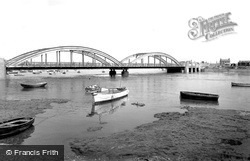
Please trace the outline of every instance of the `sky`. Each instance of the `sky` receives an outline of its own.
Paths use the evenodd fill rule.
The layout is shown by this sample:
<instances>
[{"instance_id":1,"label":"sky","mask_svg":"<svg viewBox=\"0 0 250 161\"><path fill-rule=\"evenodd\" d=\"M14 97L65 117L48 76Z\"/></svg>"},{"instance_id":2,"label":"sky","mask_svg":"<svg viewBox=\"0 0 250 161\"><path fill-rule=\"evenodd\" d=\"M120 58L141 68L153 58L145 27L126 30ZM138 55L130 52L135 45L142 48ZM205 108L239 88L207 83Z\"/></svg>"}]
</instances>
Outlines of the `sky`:
<instances>
[{"instance_id":1,"label":"sky","mask_svg":"<svg viewBox=\"0 0 250 161\"><path fill-rule=\"evenodd\" d=\"M248 0L243 0L239 1L233 0L211 0L207 1L203 0L177 0L173 1L167 0L67 0L2 0L0 3L0 57L7 60L29 51L44 48L60 46L81 46L88 47L103 51L119 60L133 54L147 52L161 52L169 54L180 61L185 61L189 60L198 61L206 61L212 63L219 62L220 58L230 58L232 63L241 60L250 60L250 49L249 45L250 29L250 24L249 17L250 13ZM188 33L191 29L188 23L190 19L200 17L207 19L227 12L231 12L230 20L238 25L234 27L234 33L229 34L222 36L210 41L205 41L204 37L196 40L192 40L188 37Z\"/></svg>"}]
</instances>

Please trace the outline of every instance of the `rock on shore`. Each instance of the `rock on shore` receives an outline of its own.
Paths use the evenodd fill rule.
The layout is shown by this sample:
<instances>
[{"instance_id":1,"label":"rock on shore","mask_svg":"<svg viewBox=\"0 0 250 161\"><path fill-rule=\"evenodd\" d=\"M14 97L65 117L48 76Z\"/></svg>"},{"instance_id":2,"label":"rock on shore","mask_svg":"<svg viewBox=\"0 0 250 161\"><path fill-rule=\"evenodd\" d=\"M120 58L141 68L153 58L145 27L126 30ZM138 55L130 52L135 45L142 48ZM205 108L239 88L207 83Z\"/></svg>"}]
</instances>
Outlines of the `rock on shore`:
<instances>
[{"instance_id":1,"label":"rock on shore","mask_svg":"<svg viewBox=\"0 0 250 161\"><path fill-rule=\"evenodd\" d=\"M153 115L159 120L136 127L133 131L126 131L113 134L107 137L103 137L85 138L76 140L71 143L71 149L77 154L84 157L87 160L97 159L102 160L152 160L183 160L187 161L200 160L250 160L250 113L233 110L221 110L209 108L195 108L186 106L187 111L182 114L174 112L170 113L160 113Z\"/></svg>"}]
</instances>

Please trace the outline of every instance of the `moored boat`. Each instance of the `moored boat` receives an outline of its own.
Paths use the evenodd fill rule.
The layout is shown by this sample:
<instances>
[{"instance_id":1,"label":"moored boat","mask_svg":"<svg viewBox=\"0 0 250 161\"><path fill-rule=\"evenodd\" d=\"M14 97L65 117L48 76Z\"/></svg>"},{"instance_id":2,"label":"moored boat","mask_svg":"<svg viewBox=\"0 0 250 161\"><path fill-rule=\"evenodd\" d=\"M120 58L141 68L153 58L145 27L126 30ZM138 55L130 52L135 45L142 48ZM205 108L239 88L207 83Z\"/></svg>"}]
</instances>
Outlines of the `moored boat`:
<instances>
[{"instance_id":1,"label":"moored boat","mask_svg":"<svg viewBox=\"0 0 250 161\"><path fill-rule=\"evenodd\" d=\"M47 82L40 82L36 83L20 83L21 86L25 88L34 88L45 87L47 84Z\"/></svg>"},{"instance_id":2,"label":"moored boat","mask_svg":"<svg viewBox=\"0 0 250 161\"><path fill-rule=\"evenodd\" d=\"M85 92L88 93L96 93L101 91L101 87L97 85L91 85L87 87L85 87Z\"/></svg>"},{"instance_id":3,"label":"moored boat","mask_svg":"<svg viewBox=\"0 0 250 161\"><path fill-rule=\"evenodd\" d=\"M38 74L42 73L42 71L33 71L33 74Z\"/></svg>"},{"instance_id":4,"label":"moored boat","mask_svg":"<svg viewBox=\"0 0 250 161\"><path fill-rule=\"evenodd\" d=\"M0 123L0 138L4 138L21 132L27 129L32 126L32 123L33 125L35 119L30 117L25 117L21 118L18 118L5 121L1 122Z\"/></svg>"},{"instance_id":5,"label":"moored boat","mask_svg":"<svg viewBox=\"0 0 250 161\"><path fill-rule=\"evenodd\" d=\"M181 91L180 94L181 98L189 99L204 100L218 101L219 95L215 94L203 93L197 92Z\"/></svg>"},{"instance_id":6,"label":"moored boat","mask_svg":"<svg viewBox=\"0 0 250 161\"><path fill-rule=\"evenodd\" d=\"M235 87L250 87L250 83L239 83L231 82L231 85Z\"/></svg>"},{"instance_id":7,"label":"moored boat","mask_svg":"<svg viewBox=\"0 0 250 161\"><path fill-rule=\"evenodd\" d=\"M94 99L94 103L97 103L109 101L117 99L124 97L128 95L129 91L126 87L123 87L119 88L107 88L107 90L99 92L100 93L94 93L92 94Z\"/></svg>"}]
</instances>

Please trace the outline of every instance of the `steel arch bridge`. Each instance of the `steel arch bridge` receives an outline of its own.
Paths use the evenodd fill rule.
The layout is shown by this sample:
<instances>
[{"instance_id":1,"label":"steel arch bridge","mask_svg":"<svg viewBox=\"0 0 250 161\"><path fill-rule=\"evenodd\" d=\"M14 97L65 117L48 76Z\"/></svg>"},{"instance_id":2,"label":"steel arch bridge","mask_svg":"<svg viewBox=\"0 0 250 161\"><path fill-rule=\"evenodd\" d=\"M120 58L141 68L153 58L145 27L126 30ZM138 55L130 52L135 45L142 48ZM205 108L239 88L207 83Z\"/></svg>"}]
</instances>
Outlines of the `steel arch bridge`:
<instances>
[{"instance_id":1,"label":"steel arch bridge","mask_svg":"<svg viewBox=\"0 0 250 161\"><path fill-rule=\"evenodd\" d=\"M131 55L119 61L115 58L108 54L99 50L87 47L79 46L59 46L55 47L39 49L27 52L17 56L11 59L6 62L6 69L11 70L18 69L16 70L27 69L118 69L139 68L164 68L178 70L183 69L183 67L175 58L170 55L165 53L159 52L139 53ZM65 52L70 54L69 62L61 62L61 52ZM53 54L56 53L56 62L47 62L47 54ZM82 57L79 63L75 63L73 60L73 54L77 54L82 56ZM32 62L33 57L34 58L41 56L40 62ZM84 58L85 56L92 59L92 63L85 63L86 59Z\"/></svg>"},{"instance_id":2,"label":"steel arch bridge","mask_svg":"<svg viewBox=\"0 0 250 161\"><path fill-rule=\"evenodd\" d=\"M46 48L30 51L15 57L7 61L6 65L9 66L18 66L26 60L34 58L43 54L46 54L45 61L46 64L47 54L45 53L56 51L57 57L57 63L61 63L60 60L60 52L70 52L71 56L70 59L71 64L72 62L73 57L72 54L75 53L80 54L90 57L95 60L99 61L101 63L106 66L111 66L111 65L107 60L107 59L111 61L113 64L113 66L118 66L118 67L122 66L122 63L118 61L118 60L106 53L102 52L102 51L87 47L77 46L61 46L57 47ZM84 61L84 57L82 60Z\"/></svg>"},{"instance_id":3,"label":"steel arch bridge","mask_svg":"<svg viewBox=\"0 0 250 161\"><path fill-rule=\"evenodd\" d=\"M154 60L154 66L155 64L155 59L159 61L161 65L162 62L163 64L163 66L181 66L181 65L175 58L168 54L160 52L151 52L147 53L139 53L131 55L121 60L121 64L122 63L124 64L127 60L128 62L128 64L132 64L136 62L141 61L141 63L143 63L142 59L146 58L148 59L148 63L146 64L151 64L149 63L149 59L151 56ZM167 60L168 58L171 62L170 64Z\"/></svg>"}]
</instances>

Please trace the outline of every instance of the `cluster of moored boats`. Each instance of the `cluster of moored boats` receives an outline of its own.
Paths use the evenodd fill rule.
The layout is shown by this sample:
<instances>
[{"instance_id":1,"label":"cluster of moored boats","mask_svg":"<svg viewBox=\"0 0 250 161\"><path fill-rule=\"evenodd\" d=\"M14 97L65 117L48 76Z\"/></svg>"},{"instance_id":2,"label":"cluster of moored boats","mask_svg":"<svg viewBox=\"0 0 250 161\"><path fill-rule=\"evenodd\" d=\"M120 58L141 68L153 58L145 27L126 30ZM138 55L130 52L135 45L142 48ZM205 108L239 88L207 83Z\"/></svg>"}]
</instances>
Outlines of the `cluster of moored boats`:
<instances>
[{"instance_id":1,"label":"cluster of moored boats","mask_svg":"<svg viewBox=\"0 0 250 161\"><path fill-rule=\"evenodd\" d=\"M96 104L110 101L124 97L128 95L129 91L126 87L110 88L104 88L100 87L97 85L92 85L85 88L85 92L88 93L92 94L93 98L93 104ZM12 119L7 121L0 122L0 139L3 138L19 133L31 127L34 122L35 118L25 117L21 118ZM214 101L218 101L220 95L216 94L204 93L196 92L184 91L180 91L180 97L186 99L201 100ZM36 83L21 83L21 86L25 88L34 88L45 87L47 84L47 82L40 82ZM231 82L231 86L234 87L250 87L250 83L239 83ZM132 105L140 106L144 106L145 104L136 102L138 103L132 103Z\"/></svg>"},{"instance_id":2,"label":"cluster of moored boats","mask_svg":"<svg viewBox=\"0 0 250 161\"><path fill-rule=\"evenodd\" d=\"M97 85L92 85L85 88L86 93L90 93L93 95L94 99L94 103L97 103L109 101L123 97L128 95L129 91L126 87L118 88L102 88ZM184 91L180 91L180 97L186 99L202 100L213 101L218 101L219 97L219 95L218 94L204 93L198 92ZM250 87L250 84L246 83L239 83L231 82L232 87ZM136 103L131 104L133 105L137 105L142 106L146 104Z\"/></svg>"}]
</instances>

